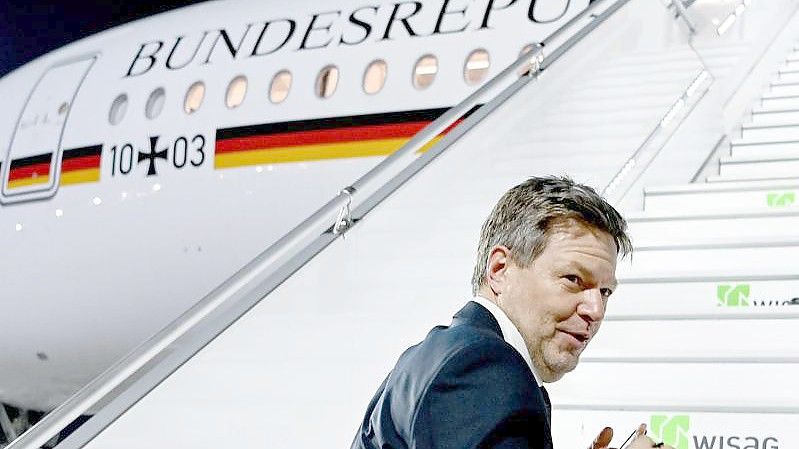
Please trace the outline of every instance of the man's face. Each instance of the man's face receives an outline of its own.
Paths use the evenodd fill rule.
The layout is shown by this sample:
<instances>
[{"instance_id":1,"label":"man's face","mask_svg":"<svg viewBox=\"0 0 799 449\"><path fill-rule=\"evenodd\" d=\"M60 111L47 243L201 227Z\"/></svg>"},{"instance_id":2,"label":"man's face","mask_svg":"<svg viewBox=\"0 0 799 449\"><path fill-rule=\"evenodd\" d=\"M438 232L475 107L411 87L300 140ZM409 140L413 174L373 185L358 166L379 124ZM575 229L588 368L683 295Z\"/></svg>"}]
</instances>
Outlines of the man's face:
<instances>
[{"instance_id":1,"label":"man's face","mask_svg":"<svg viewBox=\"0 0 799 449\"><path fill-rule=\"evenodd\" d=\"M544 251L526 268L522 268L505 256L504 269L497 270L492 261L502 261L504 252L501 246L493 251L489 260L489 283L496 295L496 302L522 334L537 372L544 382L556 381L576 367L580 355L591 338L596 334L603 319L608 298L616 286L615 272L617 252L613 236L573 220L567 220L551 229Z\"/></svg>"}]
</instances>

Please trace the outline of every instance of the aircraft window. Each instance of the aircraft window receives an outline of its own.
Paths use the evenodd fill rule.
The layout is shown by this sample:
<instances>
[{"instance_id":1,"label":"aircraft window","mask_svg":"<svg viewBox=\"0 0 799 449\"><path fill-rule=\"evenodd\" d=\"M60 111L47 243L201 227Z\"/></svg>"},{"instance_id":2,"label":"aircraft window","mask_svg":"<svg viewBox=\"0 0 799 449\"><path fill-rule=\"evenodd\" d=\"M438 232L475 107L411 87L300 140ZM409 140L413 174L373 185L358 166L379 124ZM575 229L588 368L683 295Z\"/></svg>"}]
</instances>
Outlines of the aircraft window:
<instances>
[{"instance_id":1,"label":"aircraft window","mask_svg":"<svg viewBox=\"0 0 799 449\"><path fill-rule=\"evenodd\" d=\"M382 89L385 83L387 75L387 65L385 61L381 60L375 60L368 66L364 74L363 87L365 93L370 94L376 94Z\"/></svg>"},{"instance_id":2,"label":"aircraft window","mask_svg":"<svg viewBox=\"0 0 799 449\"><path fill-rule=\"evenodd\" d=\"M271 83L269 96L271 102L277 104L283 102L289 94L292 82L292 74L286 70L282 70L275 75Z\"/></svg>"},{"instance_id":3,"label":"aircraft window","mask_svg":"<svg viewBox=\"0 0 799 449\"><path fill-rule=\"evenodd\" d=\"M479 49L472 52L467 58L464 68L464 78L467 84L472 85L478 84L484 80L488 72L490 65L490 60L488 52L483 49Z\"/></svg>"},{"instance_id":4,"label":"aircraft window","mask_svg":"<svg viewBox=\"0 0 799 449\"><path fill-rule=\"evenodd\" d=\"M238 107L243 101L246 95L247 87L247 79L244 75L239 75L231 81L228 87L226 97L226 106L231 109Z\"/></svg>"},{"instance_id":5,"label":"aircraft window","mask_svg":"<svg viewBox=\"0 0 799 449\"><path fill-rule=\"evenodd\" d=\"M428 54L429 55L422 56L417 62L414 69L413 80L414 87L418 89L425 89L431 85L434 81L438 70L438 61L436 57Z\"/></svg>"},{"instance_id":6,"label":"aircraft window","mask_svg":"<svg viewBox=\"0 0 799 449\"><path fill-rule=\"evenodd\" d=\"M109 117L108 118L111 125L116 125L120 123L124 117L127 109L128 103L128 99L127 95L123 93L116 97L112 103L109 113Z\"/></svg>"},{"instance_id":7,"label":"aircraft window","mask_svg":"<svg viewBox=\"0 0 799 449\"><path fill-rule=\"evenodd\" d=\"M150 94L146 103L145 108L145 114L148 119L153 119L157 117L162 111L164 106L165 100L165 90L161 87L159 87Z\"/></svg>"},{"instance_id":8,"label":"aircraft window","mask_svg":"<svg viewBox=\"0 0 799 449\"><path fill-rule=\"evenodd\" d=\"M204 99L205 89L205 84L201 81L197 81L190 86L186 94L184 102L184 113L191 114L198 111Z\"/></svg>"},{"instance_id":9,"label":"aircraft window","mask_svg":"<svg viewBox=\"0 0 799 449\"><path fill-rule=\"evenodd\" d=\"M339 76L339 71L337 67L331 65L323 68L318 75L316 82L316 93L319 98L328 98L333 95L337 87Z\"/></svg>"}]
</instances>

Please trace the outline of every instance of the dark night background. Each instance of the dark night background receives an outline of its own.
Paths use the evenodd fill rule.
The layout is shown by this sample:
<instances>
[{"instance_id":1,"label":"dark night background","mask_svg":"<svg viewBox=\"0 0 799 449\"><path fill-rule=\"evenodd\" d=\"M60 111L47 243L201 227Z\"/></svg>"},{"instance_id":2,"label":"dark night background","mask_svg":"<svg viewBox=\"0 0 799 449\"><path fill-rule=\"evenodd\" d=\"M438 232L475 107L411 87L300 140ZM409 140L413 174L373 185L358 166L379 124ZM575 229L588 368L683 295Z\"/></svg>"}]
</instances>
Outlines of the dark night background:
<instances>
[{"instance_id":1,"label":"dark night background","mask_svg":"<svg viewBox=\"0 0 799 449\"><path fill-rule=\"evenodd\" d=\"M34 58L71 42L103 30L126 22L197 2L199 0L161 0L156 2L115 0L68 1L18 0L0 0L0 77Z\"/></svg>"}]
</instances>

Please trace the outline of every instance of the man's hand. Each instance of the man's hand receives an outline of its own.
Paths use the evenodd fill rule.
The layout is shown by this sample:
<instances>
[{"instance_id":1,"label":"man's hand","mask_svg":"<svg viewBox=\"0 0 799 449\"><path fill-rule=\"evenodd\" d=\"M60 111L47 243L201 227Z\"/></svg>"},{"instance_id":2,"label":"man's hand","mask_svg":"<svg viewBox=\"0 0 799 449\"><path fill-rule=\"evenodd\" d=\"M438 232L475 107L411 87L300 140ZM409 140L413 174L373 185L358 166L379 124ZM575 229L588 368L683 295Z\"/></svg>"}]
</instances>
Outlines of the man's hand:
<instances>
[{"instance_id":1,"label":"man's hand","mask_svg":"<svg viewBox=\"0 0 799 449\"><path fill-rule=\"evenodd\" d=\"M638 428L633 436L631 436L632 441L628 445L624 446L624 449L650 449L654 448L665 449L674 449L673 447L659 443L646 436L646 424L641 424ZM605 427L594 440L589 449L610 449L609 446L613 436L613 430L609 427Z\"/></svg>"},{"instance_id":2,"label":"man's hand","mask_svg":"<svg viewBox=\"0 0 799 449\"><path fill-rule=\"evenodd\" d=\"M627 446L623 449L650 449L654 448L665 449L674 449L672 446L666 445L661 442L657 443L646 435L642 435L634 437L633 441Z\"/></svg>"},{"instance_id":3,"label":"man's hand","mask_svg":"<svg viewBox=\"0 0 799 449\"><path fill-rule=\"evenodd\" d=\"M605 427L599 434L592 443L589 449L607 449L613 437L613 430L609 427Z\"/></svg>"}]
</instances>

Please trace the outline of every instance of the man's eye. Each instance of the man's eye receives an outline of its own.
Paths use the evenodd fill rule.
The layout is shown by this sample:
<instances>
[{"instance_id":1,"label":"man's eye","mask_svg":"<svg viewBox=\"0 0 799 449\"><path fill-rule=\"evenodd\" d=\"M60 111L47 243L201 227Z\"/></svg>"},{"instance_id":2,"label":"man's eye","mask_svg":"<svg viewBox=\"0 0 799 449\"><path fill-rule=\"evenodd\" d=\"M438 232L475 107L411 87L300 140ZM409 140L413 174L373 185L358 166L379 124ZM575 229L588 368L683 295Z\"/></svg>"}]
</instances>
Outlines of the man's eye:
<instances>
[{"instance_id":1,"label":"man's eye","mask_svg":"<svg viewBox=\"0 0 799 449\"><path fill-rule=\"evenodd\" d=\"M600 291L603 297L606 298L610 297L612 294L613 292L614 291L608 288L602 288Z\"/></svg>"},{"instance_id":2,"label":"man's eye","mask_svg":"<svg viewBox=\"0 0 799 449\"><path fill-rule=\"evenodd\" d=\"M578 285L581 283L581 279L576 275L565 275L564 278L570 282Z\"/></svg>"}]
</instances>

